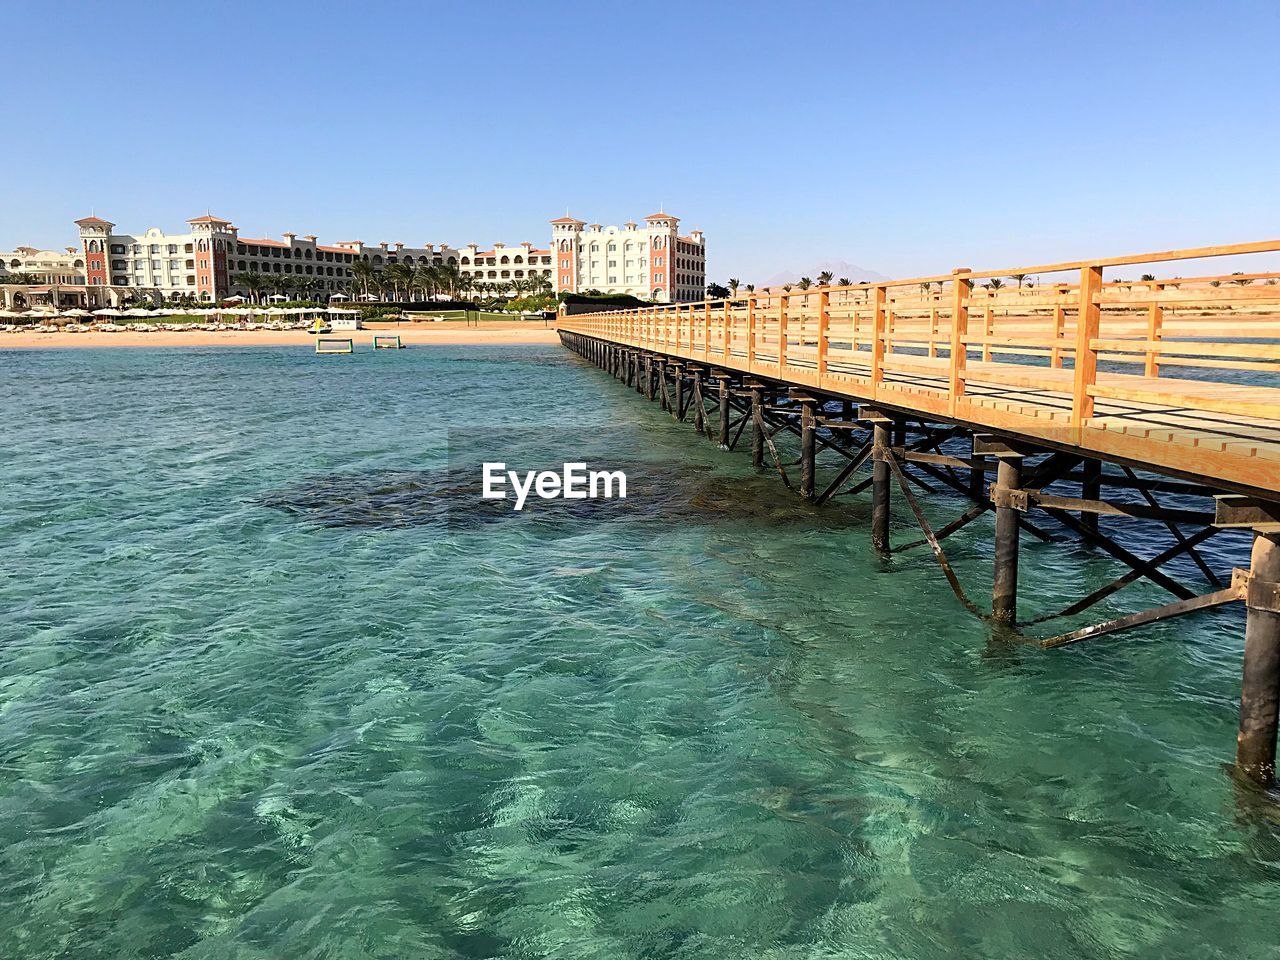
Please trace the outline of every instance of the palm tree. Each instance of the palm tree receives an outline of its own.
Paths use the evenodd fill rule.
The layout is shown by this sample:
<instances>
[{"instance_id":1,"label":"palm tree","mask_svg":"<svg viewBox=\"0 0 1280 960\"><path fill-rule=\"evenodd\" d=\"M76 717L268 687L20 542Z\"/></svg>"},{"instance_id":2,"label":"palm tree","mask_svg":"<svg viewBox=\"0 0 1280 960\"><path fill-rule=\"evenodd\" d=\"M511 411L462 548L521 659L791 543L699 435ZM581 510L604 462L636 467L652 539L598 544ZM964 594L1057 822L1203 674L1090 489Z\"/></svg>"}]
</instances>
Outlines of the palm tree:
<instances>
[{"instance_id":1,"label":"palm tree","mask_svg":"<svg viewBox=\"0 0 1280 960\"><path fill-rule=\"evenodd\" d=\"M732 295L736 298L740 283L740 279L736 278L730 278L728 281L728 285Z\"/></svg>"},{"instance_id":2,"label":"palm tree","mask_svg":"<svg viewBox=\"0 0 1280 960\"><path fill-rule=\"evenodd\" d=\"M1152 282L1156 280L1156 278L1153 274L1147 273L1141 275L1140 280L1143 282Z\"/></svg>"},{"instance_id":3,"label":"palm tree","mask_svg":"<svg viewBox=\"0 0 1280 960\"><path fill-rule=\"evenodd\" d=\"M402 263L395 263L388 266L384 272L392 293L393 298L399 299L403 290L405 300L409 298L408 292L413 281L414 269Z\"/></svg>"},{"instance_id":4,"label":"palm tree","mask_svg":"<svg viewBox=\"0 0 1280 960\"><path fill-rule=\"evenodd\" d=\"M267 277L263 274L256 272L244 272L235 274L231 278L232 284L247 291L251 302L258 303L261 299L261 293L268 285Z\"/></svg>"},{"instance_id":5,"label":"palm tree","mask_svg":"<svg viewBox=\"0 0 1280 960\"><path fill-rule=\"evenodd\" d=\"M847 287L852 285L852 281L848 277L843 277L838 279L838 285L842 287Z\"/></svg>"},{"instance_id":6,"label":"palm tree","mask_svg":"<svg viewBox=\"0 0 1280 960\"><path fill-rule=\"evenodd\" d=\"M1018 289L1021 289L1028 276L1027 274L1016 274L1014 275L1010 275L1010 279L1014 279L1018 285Z\"/></svg>"},{"instance_id":7,"label":"palm tree","mask_svg":"<svg viewBox=\"0 0 1280 960\"><path fill-rule=\"evenodd\" d=\"M1002 281L998 278L994 278L984 285L984 287L991 290L1000 290L1003 286Z\"/></svg>"},{"instance_id":8,"label":"palm tree","mask_svg":"<svg viewBox=\"0 0 1280 960\"><path fill-rule=\"evenodd\" d=\"M818 278L818 286L830 286L833 278L833 272L829 270L826 270L819 273Z\"/></svg>"},{"instance_id":9,"label":"palm tree","mask_svg":"<svg viewBox=\"0 0 1280 960\"><path fill-rule=\"evenodd\" d=\"M808 290L813 284L812 278L807 277L801 277L798 283L798 287L802 290Z\"/></svg>"},{"instance_id":10,"label":"palm tree","mask_svg":"<svg viewBox=\"0 0 1280 960\"><path fill-rule=\"evenodd\" d=\"M1243 277L1243 271L1235 271L1231 276L1241 278L1239 279L1234 279L1232 282L1238 285L1243 286L1251 284L1251 279Z\"/></svg>"},{"instance_id":11,"label":"palm tree","mask_svg":"<svg viewBox=\"0 0 1280 960\"><path fill-rule=\"evenodd\" d=\"M359 286L362 294L369 295L371 284L375 277L377 272L367 261L361 260L357 260L352 266L352 270L353 278Z\"/></svg>"},{"instance_id":12,"label":"palm tree","mask_svg":"<svg viewBox=\"0 0 1280 960\"><path fill-rule=\"evenodd\" d=\"M747 284L745 288L748 293L754 293L755 289L755 284Z\"/></svg>"}]
</instances>

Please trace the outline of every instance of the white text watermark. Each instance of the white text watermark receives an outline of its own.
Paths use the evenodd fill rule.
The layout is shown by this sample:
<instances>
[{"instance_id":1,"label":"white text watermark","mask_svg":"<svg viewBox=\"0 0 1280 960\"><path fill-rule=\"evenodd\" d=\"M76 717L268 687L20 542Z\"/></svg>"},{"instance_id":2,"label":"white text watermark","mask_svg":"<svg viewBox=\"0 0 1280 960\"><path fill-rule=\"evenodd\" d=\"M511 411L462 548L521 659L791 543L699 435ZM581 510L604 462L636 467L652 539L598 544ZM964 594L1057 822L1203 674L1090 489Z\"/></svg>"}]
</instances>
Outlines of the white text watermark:
<instances>
[{"instance_id":1,"label":"white text watermark","mask_svg":"<svg viewBox=\"0 0 1280 960\"><path fill-rule=\"evenodd\" d=\"M482 499L507 499L514 496L516 511L521 511L531 492L541 499L626 499L626 478L624 471L589 470L586 463L564 463L560 472L548 470L520 472L506 469L506 463L484 462L483 467Z\"/></svg>"}]
</instances>

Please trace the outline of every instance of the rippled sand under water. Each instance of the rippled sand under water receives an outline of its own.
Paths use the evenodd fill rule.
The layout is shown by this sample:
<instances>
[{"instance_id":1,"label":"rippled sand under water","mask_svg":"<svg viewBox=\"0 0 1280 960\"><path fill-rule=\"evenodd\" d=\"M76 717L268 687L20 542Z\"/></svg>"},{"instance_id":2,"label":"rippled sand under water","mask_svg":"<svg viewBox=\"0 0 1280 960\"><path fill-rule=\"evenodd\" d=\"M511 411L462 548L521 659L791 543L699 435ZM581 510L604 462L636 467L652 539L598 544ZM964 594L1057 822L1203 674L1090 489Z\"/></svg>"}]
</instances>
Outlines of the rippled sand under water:
<instances>
[{"instance_id":1,"label":"rippled sand under water","mask_svg":"<svg viewBox=\"0 0 1280 960\"><path fill-rule=\"evenodd\" d=\"M817 511L795 501L772 476L752 477L745 450L727 455L560 348L458 348L316 358L301 348L0 353L0 384L12 415L4 441L6 506L0 517L0 958L399 958L1274 957L1280 893L1280 828L1240 809L1223 769L1233 749L1242 624L1231 610L1054 653L990 645L984 627L961 611L926 552L879 562L869 551L864 502ZM517 515L477 503L449 443L480 435L529 465L586 433L594 456L633 467L651 493L619 510ZM1046 610L1118 574L1114 564L1087 551L1027 543L1023 606ZM948 541L958 571L979 597L989 577L989 521ZM1117 612L1160 593L1136 586L1114 598ZM963 508L940 496L925 503L940 522Z\"/></svg>"}]
</instances>

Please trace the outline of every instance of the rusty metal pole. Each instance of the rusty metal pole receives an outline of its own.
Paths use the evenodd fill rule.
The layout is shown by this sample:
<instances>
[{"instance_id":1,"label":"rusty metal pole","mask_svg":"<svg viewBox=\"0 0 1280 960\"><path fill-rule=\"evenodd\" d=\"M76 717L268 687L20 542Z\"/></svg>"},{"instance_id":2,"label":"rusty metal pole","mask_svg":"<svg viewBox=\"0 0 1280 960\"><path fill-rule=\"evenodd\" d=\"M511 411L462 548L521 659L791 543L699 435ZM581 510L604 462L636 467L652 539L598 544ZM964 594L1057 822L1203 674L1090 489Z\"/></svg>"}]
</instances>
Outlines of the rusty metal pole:
<instances>
[{"instance_id":1,"label":"rusty metal pole","mask_svg":"<svg viewBox=\"0 0 1280 960\"><path fill-rule=\"evenodd\" d=\"M719 417L718 444L721 449L728 449L729 445L730 403L730 390L727 376L722 376L719 381L718 391L719 403Z\"/></svg>"},{"instance_id":2,"label":"rusty metal pole","mask_svg":"<svg viewBox=\"0 0 1280 960\"><path fill-rule=\"evenodd\" d=\"M813 499L815 492L816 440L816 417L813 401L806 401L801 404L801 471L800 494L807 499Z\"/></svg>"},{"instance_id":3,"label":"rusty metal pole","mask_svg":"<svg viewBox=\"0 0 1280 960\"><path fill-rule=\"evenodd\" d=\"M757 470L763 469L764 463L763 398L762 390L758 387L752 387L750 394L751 401L752 433L751 458L753 468Z\"/></svg>"},{"instance_id":4,"label":"rusty metal pole","mask_svg":"<svg viewBox=\"0 0 1280 960\"><path fill-rule=\"evenodd\" d=\"M1280 533L1256 532L1253 544L1249 585L1246 601L1247 615L1236 767L1245 778L1264 786L1270 786L1275 778L1278 722L1280 718Z\"/></svg>"},{"instance_id":5,"label":"rusty metal pole","mask_svg":"<svg viewBox=\"0 0 1280 960\"><path fill-rule=\"evenodd\" d=\"M972 461L969 477L969 495L976 502L981 502L985 500L987 495L986 486L986 471L987 457L973 452L971 456Z\"/></svg>"},{"instance_id":6,"label":"rusty metal pole","mask_svg":"<svg viewBox=\"0 0 1280 960\"><path fill-rule=\"evenodd\" d=\"M693 385L691 391L691 399L695 406L694 415L694 429L700 434L704 433L705 427L705 410L702 391L702 370L694 370L693 375Z\"/></svg>"},{"instance_id":7,"label":"rusty metal pole","mask_svg":"<svg viewBox=\"0 0 1280 960\"><path fill-rule=\"evenodd\" d=\"M891 437L889 424L885 421L876 421L873 428L872 507L872 528L871 535L873 549L884 556L890 553L890 491L891 469L889 463Z\"/></svg>"},{"instance_id":8,"label":"rusty metal pole","mask_svg":"<svg viewBox=\"0 0 1280 960\"><path fill-rule=\"evenodd\" d=\"M995 527L995 565L993 577L992 611L993 621L1010 626L1016 622L1019 551L1019 531L1018 512L1009 502L1009 496L1020 488L1021 457L1000 457L996 474L998 491Z\"/></svg>"},{"instance_id":9,"label":"rusty metal pole","mask_svg":"<svg viewBox=\"0 0 1280 960\"><path fill-rule=\"evenodd\" d=\"M1101 499L1102 483L1102 465L1100 461L1091 459L1086 459L1083 464L1084 478L1081 485L1081 499L1096 500ZM1087 530L1093 533L1097 533L1099 528L1099 519L1098 514L1089 512L1081 512L1079 516L1081 525Z\"/></svg>"}]
</instances>

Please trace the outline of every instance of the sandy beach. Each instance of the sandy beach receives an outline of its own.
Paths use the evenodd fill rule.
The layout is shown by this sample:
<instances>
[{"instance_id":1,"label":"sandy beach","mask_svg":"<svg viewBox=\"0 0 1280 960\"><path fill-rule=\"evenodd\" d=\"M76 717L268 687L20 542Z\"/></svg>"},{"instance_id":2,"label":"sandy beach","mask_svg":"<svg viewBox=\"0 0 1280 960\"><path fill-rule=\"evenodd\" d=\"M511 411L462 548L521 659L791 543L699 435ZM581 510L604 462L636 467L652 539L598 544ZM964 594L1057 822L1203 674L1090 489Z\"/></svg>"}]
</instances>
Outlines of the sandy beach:
<instances>
[{"instance_id":1,"label":"sandy beach","mask_svg":"<svg viewBox=\"0 0 1280 960\"><path fill-rule=\"evenodd\" d=\"M314 336L302 330L268 331L231 330L225 331L183 331L127 332L37 332L17 331L0 333L0 350L15 348L22 349L127 347L289 346L314 345ZM554 344L559 342L555 329L530 322L486 323L481 326L468 326L462 321L446 321L438 323L378 323L367 325L363 330L334 332L333 337L352 337L357 348L371 347L374 335L398 333L404 345L468 345Z\"/></svg>"}]
</instances>

